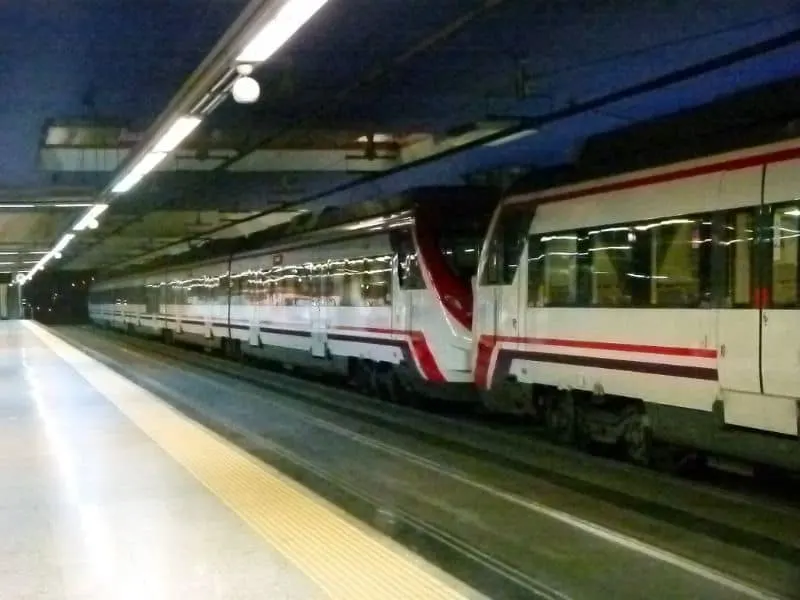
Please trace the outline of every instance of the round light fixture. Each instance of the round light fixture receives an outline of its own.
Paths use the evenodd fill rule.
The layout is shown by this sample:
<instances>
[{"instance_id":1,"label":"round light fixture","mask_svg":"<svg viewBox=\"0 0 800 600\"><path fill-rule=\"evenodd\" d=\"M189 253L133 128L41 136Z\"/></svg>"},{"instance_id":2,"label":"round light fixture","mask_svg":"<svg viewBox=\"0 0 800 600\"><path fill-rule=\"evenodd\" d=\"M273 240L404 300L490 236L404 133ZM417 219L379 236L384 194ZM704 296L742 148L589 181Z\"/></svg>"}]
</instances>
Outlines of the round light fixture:
<instances>
[{"instance_id":1,"label":"round light fixture","mask_svg":"<svg viewBox=\"0 0 800 600\"><path fill-rule=\"evenodd\" d=\"M89 221L87 225L89 229L97 229L99 225L99 223L97 219L91 219L93 220Z\"/></svg>"},{"instance_id":2,"label":"round light fixture","mask_svg":"<svg viewBox=\"0 0 800 600\"><path fill-rule=\"evenodd\" d=\"M237 78L232 87L232 94L235 101L241 104L251 104L256 102L260 96L260 86L258 82L251 77L245 75Z\"/></svg>"}]
</instances>

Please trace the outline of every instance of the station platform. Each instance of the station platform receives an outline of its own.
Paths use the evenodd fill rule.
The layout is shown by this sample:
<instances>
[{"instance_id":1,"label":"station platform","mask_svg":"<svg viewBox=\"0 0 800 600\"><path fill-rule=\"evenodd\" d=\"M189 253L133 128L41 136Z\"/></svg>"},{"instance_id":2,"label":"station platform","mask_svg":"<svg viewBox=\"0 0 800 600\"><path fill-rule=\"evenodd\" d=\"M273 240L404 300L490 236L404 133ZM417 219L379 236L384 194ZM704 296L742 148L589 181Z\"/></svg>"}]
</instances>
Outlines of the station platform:
<instances>
[{"instance_id":1,"label":"station platform","mask_svg":"<svg viewBox=\"0 0 800 600\"><path fill-rule=\"evenodd\" d=\"M0 322L0 561L0 598L29 599L170 599L179 598L206 599L397 599L482 598L476 592L360 522L170 407L163 401L50 333L46 328L28 321Z\"/></svg>"}]
</instances>

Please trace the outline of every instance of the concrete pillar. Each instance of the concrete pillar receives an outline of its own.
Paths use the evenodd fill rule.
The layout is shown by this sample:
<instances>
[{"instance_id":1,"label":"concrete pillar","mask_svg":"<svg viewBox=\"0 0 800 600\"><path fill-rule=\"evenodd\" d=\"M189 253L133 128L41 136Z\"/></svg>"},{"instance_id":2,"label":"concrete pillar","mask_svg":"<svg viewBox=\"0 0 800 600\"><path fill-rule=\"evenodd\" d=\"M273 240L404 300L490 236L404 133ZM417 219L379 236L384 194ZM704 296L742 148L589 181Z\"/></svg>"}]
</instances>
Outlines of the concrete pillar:
<instances>
[{"instance_id":1,"label":"concrete pillar","mask_svg":"<svg viewBox=\"0 0 800 600\"><path fill-rule=\"evenodd\" d=\"M9 284L0 284L0 319L8 319L9 314L8 307L8 292Z\"/></svg>"}]
</instances>

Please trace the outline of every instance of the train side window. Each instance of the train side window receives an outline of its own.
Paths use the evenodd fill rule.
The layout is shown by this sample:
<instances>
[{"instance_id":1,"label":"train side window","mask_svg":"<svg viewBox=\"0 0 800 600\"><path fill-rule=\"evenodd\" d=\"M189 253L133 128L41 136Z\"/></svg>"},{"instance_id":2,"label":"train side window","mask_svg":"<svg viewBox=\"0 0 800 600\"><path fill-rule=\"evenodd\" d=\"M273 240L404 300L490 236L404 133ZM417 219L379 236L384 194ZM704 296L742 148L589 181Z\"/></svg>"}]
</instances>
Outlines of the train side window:
<instances>
[{"instance_id":1,"label":"train side window","mask_svg":"<svg viewBox=\"0 0 800 600\"><path fill-rule=\"evenodd\" d=\"M720 214L716 219L717 243L716 247L719 257L716 261L715 278L719 283L714 287L719 290L718 305L723 308L744 307L750 306L752 301L753 268L755 244L755 216L751 209Z\"/></svg>"},{"instance_id":2,"label":"train side window","mask_svg":"<svg viewBox=\"0 0 800 600\"><path fill-rule=\"evenodd\" d=\"M544 287L545 303L549 305L573 305L577 303L578 295L578 234L573 232L567 232L541 237L545 247L544 272Z\"/></svg>"},{"instance_id":3,"label":"train side window","mask_svg":"<svg viewBox=\"0 0 800 600\"><path fill-rule=\"evenodd\" d=\"M546 298L544 288L544 276L545 246L540 235L534 235L529 238L528 257L528 306L533 307L542 307L546 305Z\"/></svg>"},{"instance_id":4,"label":"train side window","mask_svg":"<svg viewBox=\"0 0 800 600\"><path fill-rule=\"evenodd\" d=\"M344 295L344 274L343 270L344 260L338 260L334 259L329 262L328 267L329 275L331 283L331 295L334 297L332 302L339 306L346 306Z\"/></svg>"},{"instance_id":5,"label":"train side window","mask_svg":"<svg viewBox=\"0 0 800 600\"><path fill-rule=\"evenodd\" d=\"M588 231L588 246L591 274L590 304L594 306L630 306L633 300L632 285L632 267L634 243L636 238L632 228L628 226L611 226Z\"/></svg>"},{"instance_id":6,"label":"train side window","mask_svg":"<svg viewBox=\"0 0 800 600\"><path fill-rule=\"evenodd\" d=\"M315 265L315 276L319 281L318 286L318 290L321 303L326 305L331 303L331 299L333 295L333 280L330 265L330 261L323 263L319 263Z\"/></svg>"},{"instance_id":7,"label":"train side window","mask_svg":"<svg viewBox=\"0 0 800 600\"><path fill-rule=\"evenodd\" d=\"M291 306L297 304L298 297L302 294L302 267L298 265L289 265L283 272L283 293L282 304L286 306Z\"/></svg>"},{"instance_id":8,"label":"train side window","mask_svg":"<svg viewBox=\"0 0 800 600\"><path fill-rule=\"evenodd\" d=\"M425 287L413 239L409 230L396 230L391 233L391 242L397 256L398 275L398 279L401 289L406 290L424 289Z\"/></svg>"},{"instance_id":9,"label":"train side window","mask_svg":"<svg viewBox=\"0 0 800 600\"><path fill-rule=\"evenodd\" d=\"M360 303L359 293L360 283L360 276L362 271L363 261L360 259L341 259L330 262L330 273L332 280L333 294L337 305L342 306L358 306Z\"/></svg>"},{"instance_id":10,"label":"train side window","mask_svg":"<svg viewBox=\"0 0 800 600\"><path fill-rule=\"evenodd\" d=\"M146 303L145 312L148 314L156 314L159 312L160 304L160 287L156 284L147 284L145 289Z\"/></svg>"},{"instance_id":11,"label":"train side window","mask_svg":"<svg viewBox=\"0 0 800 600\"><path fill-rule=\"evenodd\" d=\"M800 205L784 205L774 208L772 234L772 305L776 307L792 307L798 305L798 270L800 266Z\"/></svg>"},{"instance_id":12,"label":"train side window","mask_svg":"<svg viewBox=\"0 0 800 600\"><path fill-rule=\"evenodd\" d=\"M280 296L279 295L281 283L279 279L280 278L279 267L274 267L267 269L260 269L247 277L257 283L259 291L257 300L259 304L267 306L274 306L278 305Z\"/></svg>"},{"instance_id":13,"label":"train side window","mask_svg":"<svg viewBox=\"0 0 800 600\"><path fill-rule=\"evenodd\" d=\"M710 217L681 217L635 226L635 231L648 233L652 250L650 255L651 265L649 276L650 286L650 305L656 306L685 307L710 306L710 261L712 245Z\"/></svg>"},{"instance_id":14,"label":"train side window","mask_svg":"<svg viewBox=\"0 0 800 600\"><path fill-rule=\"evenodd\" d=\"M528 306L566 306L578 304L579 235L574 232L560 232L562 233L532 236L529 241L528 276Z\"/></svg>"},{"instance_id":15,"label":"train side window","mask_svg":"<svg viewBox=\"0 0 800 600\"><path fill-rule=\"evenodd\" d=\"M367 258L363 260L364 268L362 272L361 289L361 297L364 305L371 306L382 306L390 304L391 284L391 256L387 255Z\"/></svg>"},{"instance_id":16,"label":"train side window","mask_svg":"<svg viewBox=\"0 0 800 600\"><path fill-rule=\"evenodd\" d=\"M528 232L533 215L533 208L527 205L516 204L503 207L491 233L481 279L481 285L507 285L512 283L516 274L520 257Z\"/></svg>"}]
</instances>

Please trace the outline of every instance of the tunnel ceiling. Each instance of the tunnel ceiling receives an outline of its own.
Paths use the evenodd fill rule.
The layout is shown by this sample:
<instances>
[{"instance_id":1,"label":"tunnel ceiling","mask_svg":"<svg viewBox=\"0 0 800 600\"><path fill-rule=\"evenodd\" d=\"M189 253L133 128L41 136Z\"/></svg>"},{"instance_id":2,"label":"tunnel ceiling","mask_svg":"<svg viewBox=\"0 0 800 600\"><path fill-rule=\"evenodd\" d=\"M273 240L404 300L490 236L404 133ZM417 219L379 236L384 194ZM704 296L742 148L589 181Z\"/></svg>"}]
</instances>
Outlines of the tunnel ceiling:
<instances>
[{"instance_id":1,"label":"tunnel ceiling","mask_svg":"<svg viewBox=\"0 0 800 600\"><path fill-rule=\"evenodd\" d=\"M300 202L339 204L387 195L418 185L461 183L473 174L570 161L588 136L707 102L730 93L799 75L800 2L785 0L757 3L747 0L672 1L646 0L331 0L279 53L253 73L263 89L260 101L247 107L226 99L160 171L114 202L97 230L81 233L54 268L100 268L130 260L195 237L240 234L293 216ZM260 3L233 0L63 0L44 11L38 2L6 0L0 21L1 127L3 143L0 162L0 245L8 251L47 250L106 186L146 137L147 131L241 13ZM500 145L482 143L484 137L517 127L536 132ZM31 256L19 253L12 268L22 270ZM371 133L376 144L364 144Z\"/></svg>"}]
</instances>

